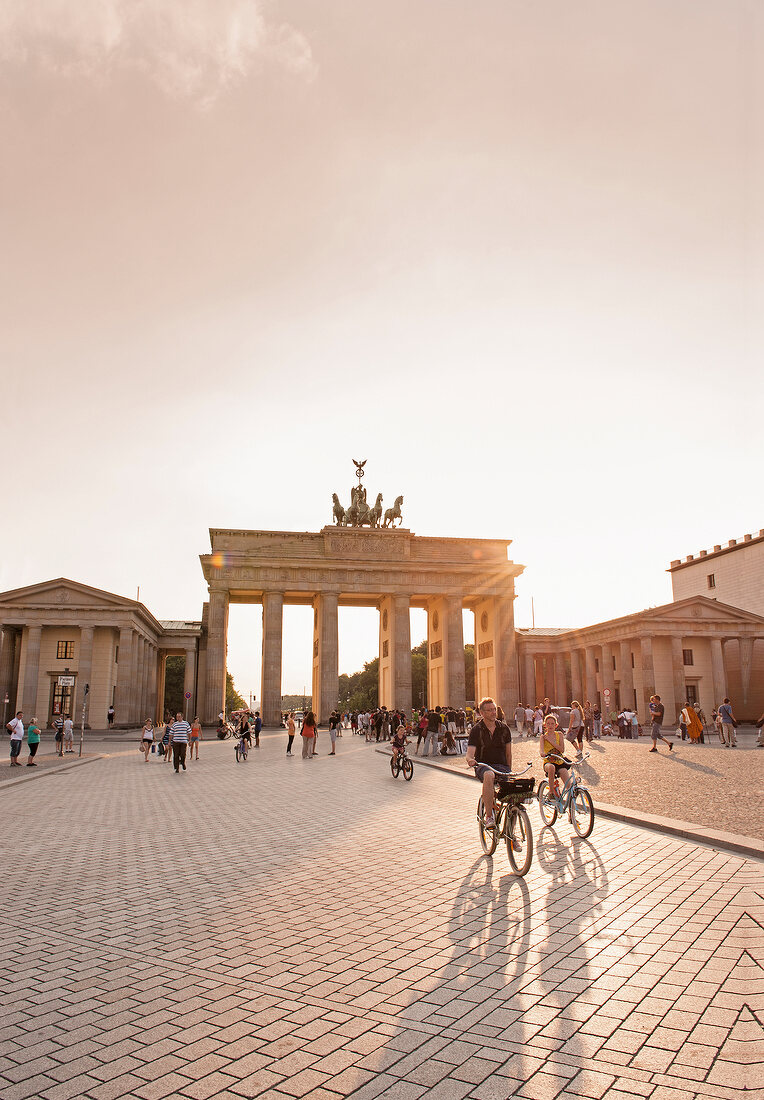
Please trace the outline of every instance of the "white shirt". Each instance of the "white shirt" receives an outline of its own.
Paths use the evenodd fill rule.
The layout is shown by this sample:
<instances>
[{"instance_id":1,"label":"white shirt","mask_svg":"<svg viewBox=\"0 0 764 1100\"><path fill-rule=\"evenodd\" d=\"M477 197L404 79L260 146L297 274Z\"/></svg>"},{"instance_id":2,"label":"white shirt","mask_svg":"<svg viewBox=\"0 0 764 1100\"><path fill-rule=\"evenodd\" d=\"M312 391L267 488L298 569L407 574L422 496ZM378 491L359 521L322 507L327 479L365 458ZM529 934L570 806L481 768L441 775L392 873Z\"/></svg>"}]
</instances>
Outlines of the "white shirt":
<instances>
[{"instance_id":1,"label":"white shirt","mask_svg":"<svg viewBox=\"0 0 764 1100\"><path fill-rule=\"evenodd\" d=\"M20 741L23 740L24 734L24 728L23 721L18 718L14 718L10 724L12 726L11 739Z\"/></svg>"},{"instance_id":2,"label":"white shirt","mask_svg":"<svg viewBox=\"0 0 764 1100\"><path fill-rule=\"evenodd\" d=\"M67 737L71 736L73 729L73 722L70 717L64 720L64 726L63 726L65 734Z\"/></svg>"}]
</instances>

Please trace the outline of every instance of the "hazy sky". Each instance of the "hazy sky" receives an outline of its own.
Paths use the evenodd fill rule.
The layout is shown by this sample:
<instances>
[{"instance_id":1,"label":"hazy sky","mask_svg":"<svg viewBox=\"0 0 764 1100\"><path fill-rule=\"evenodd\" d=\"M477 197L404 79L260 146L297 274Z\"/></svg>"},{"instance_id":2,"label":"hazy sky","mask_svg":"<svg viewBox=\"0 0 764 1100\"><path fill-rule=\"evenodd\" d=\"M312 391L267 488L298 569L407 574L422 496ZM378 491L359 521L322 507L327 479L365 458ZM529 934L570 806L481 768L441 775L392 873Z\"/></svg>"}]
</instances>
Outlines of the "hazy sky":
<instances>
[{"instance_id":1,"label":"hazy sky","mask_svg":"<svg viewBox=\"0 0 764 1100\"><path fill-rule=\"evenodd\" d=\"M354 458L368 458L366 485L388 503L403 492L405 524L419 535L506 537L525 569L516 606L518 625L529 625L532 595L538 626L591 623L669 600L668 561L764 526L761 506L764 278L764 7L753 0L459 0L76 0L5 0L0 9L0 344L4 417L2 589L64 575L142 600L160 618L199 618L206 592L197 556L209 550L208 527L316 530L331 519L331 491L347 502ZM228 659L240 689L259 693L260 608L233 609ZM310 613L296 608L286 616L284 691L310 683ZM352 671L376 652L375 615L357 611L342 614L341 671ZM423 615L413 618L413 642L424 636Z\"/></svg>"}]
</instances>

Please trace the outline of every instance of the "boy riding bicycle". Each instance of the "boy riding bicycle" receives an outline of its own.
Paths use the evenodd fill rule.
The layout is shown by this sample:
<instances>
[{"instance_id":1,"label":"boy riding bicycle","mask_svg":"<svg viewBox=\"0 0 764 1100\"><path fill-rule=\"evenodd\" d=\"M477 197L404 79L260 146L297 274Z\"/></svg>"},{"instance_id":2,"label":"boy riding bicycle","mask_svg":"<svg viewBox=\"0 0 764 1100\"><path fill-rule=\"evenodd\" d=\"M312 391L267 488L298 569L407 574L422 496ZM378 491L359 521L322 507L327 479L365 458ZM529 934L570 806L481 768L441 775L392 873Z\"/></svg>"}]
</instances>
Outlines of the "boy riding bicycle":
<instances>
[{"instance_id":1,"label":"boy riding bicycle","mask_svg":"<svg viewBox=\"0 0 764 1100\"><path fill-rule=\"evenodd\" d=\"M391 742L393 761L397 761L399 755L405 755L405 747L408 741L407 734L407 729L403 725L399 725L392 738Z\"/></svg>"}]
</instances>

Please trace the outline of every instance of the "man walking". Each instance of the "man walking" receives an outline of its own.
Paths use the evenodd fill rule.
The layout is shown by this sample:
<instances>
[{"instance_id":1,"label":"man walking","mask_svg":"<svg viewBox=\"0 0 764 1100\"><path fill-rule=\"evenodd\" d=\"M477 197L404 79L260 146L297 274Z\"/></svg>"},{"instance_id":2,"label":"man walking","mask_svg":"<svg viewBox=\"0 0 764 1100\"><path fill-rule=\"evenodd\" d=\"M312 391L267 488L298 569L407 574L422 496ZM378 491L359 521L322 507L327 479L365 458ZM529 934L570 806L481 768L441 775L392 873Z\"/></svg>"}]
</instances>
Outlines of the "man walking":
<instances>
[{"instance_id":1,"label":"man walking","mask_svg":"<svg viewBox=\"0 0 764 1100\"><path fill-rule=\"evenodd\" d=\"M107 720L108 728L111 729L113 725L115 713L114 706L110 705L107 711Z\"/></svg>"},{"instance_id":2,"label":"man walking","mask_svg":"<svg viewBox=\"0 0 764 1100\"><path fill-rule=\"evenodd\" d=\"M189 737L191 731L190 726L184 718L182 712L177 712L175 721L170 727L169 738L172 749L174 771L178 773L181 766L186 771L186 755Z\"/></svg>"},{"instance_id":3,"label":"man walking","mask_svg":"<svg viewBox=\"0 0 764 1100\"><path fill-rule=\"evenodd\" d=\"M10 766L21 766L18 758L20 754L24 735L23 715L23 711L18 711L13 719L8 722L6 727L9 731L11 736L10 747Z\"/></svg>"},{"instance_id":4,"label":"man walking","mask_svg":"<svg viewBox=\"0 0 764 1100\"><path fill-rule=\"evenodd\" d=\"M434 756L437 754L438 746L438 734L441 721L439 711L431 709L428 713L427 718L427 727L422 754L423 758L429 755ZM432 747L428 754L428 746Z\"/></svg>"},{"instance_id":5,"label":"man walking","mask_svg":"<svg viewBox=\"0 0 764 1100\"><path fill-rule=\"evenodd\" d=\"M665 708L660 699L660 695L652 695L649 706L652 724L652 736L653 744L649 752L657 752L657 740L659 739L665 742L669 747L669 751L673 751L673 745L666 738L662 736L662 723L665 712Z\"/></svg>"},{"instance_id":6,"label":"man walking","mask_svg":"<svg viewBox=\"0 0 764 1100\"><path fill-rule=\"evenodd\" d=\"M726 747L736 747L736 723L729 698L725 698L718 712L721 725L723 743L726 742Z\"/></svg>"},{"instance_id":7,"label":"man walking","mask_svg":"<svg viewBox=\"0 0 764 1100\"><path fill-rule=\"evenodd\" d=\"M516 729L519 738L522 738L524 729L526 714L524 705L519 701L514 712L514 717Z\"/></svg>"},{"instance_id":8,"label":"man walking","mask_svg":"<svg viewBox=\"0 0 764 1100\"><path fill-rule=\"evenodd\" d=\"M255 738L255 747L260 748L260 735L262 728L262 721L259 710L255 712L254 728Z\"/></svg>"}]
</instances>

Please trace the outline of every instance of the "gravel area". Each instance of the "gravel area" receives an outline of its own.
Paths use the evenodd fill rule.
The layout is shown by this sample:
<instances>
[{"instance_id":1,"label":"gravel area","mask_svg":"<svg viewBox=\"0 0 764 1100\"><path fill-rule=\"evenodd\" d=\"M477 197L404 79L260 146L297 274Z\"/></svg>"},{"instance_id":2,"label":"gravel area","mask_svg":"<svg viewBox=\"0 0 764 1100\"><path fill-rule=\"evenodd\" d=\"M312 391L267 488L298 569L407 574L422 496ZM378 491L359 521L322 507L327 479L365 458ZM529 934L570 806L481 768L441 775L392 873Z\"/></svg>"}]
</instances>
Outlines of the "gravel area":
<instances>
[{"instance_id":1,"label":"gravel area","mask_svg":"<svg viewBox=\"0 0 764 1100\"><path fill-rule=\"evenodd\" d=\"M642 736L637 742L606 738L592 742L589 748L591 755L580 771L595 801L642 811L764 840L764 803L761 798L764 749L755 749L755 734L740 730L737 749L724 749L717 743L697 745L671 737L674 747L670 753L666 744L658 741L658 753L650 754L651 740ZM534 760L536 779L541 777L538 740L513 742L513 766L519 770L529 760ZM438 761L456 770L465 770L464 757L437 757Z\"/></svg>"}]
</instances>

